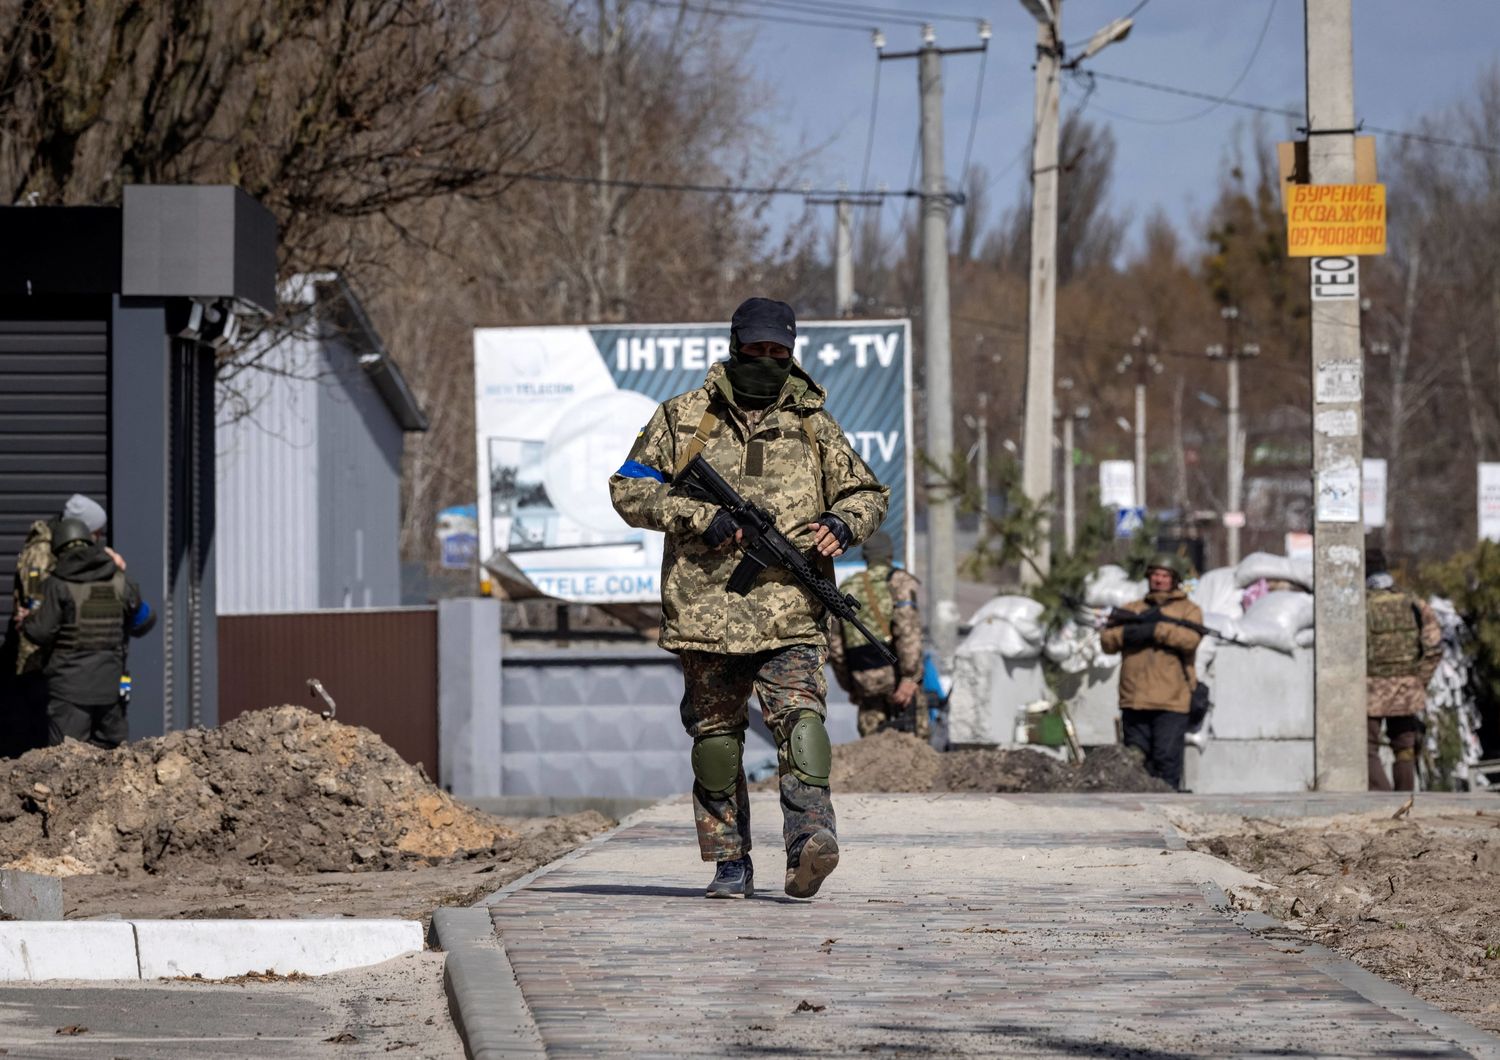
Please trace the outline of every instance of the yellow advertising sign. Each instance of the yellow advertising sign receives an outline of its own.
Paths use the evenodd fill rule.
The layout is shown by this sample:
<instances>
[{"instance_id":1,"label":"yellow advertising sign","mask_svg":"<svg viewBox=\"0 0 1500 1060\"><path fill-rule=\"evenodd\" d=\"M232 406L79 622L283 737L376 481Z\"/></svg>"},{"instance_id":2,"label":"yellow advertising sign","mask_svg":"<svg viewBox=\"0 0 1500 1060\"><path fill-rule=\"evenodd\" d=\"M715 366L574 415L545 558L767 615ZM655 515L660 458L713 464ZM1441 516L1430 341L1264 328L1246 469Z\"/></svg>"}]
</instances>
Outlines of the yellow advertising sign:
<instances>
[{"instance_id":1,"label":"yellow advertising sign","mask_svg":"<svg viewBox=\"0 0 1500 1060\"><path fill-rule=\"evenodd\" d=\"M1286 186L1286 207L1288 222L1288 255L1296 257L1324 257L1382 255L1386 252L1386 187L1382 184L1294 184Z\"/></svg>"}]
</instances>

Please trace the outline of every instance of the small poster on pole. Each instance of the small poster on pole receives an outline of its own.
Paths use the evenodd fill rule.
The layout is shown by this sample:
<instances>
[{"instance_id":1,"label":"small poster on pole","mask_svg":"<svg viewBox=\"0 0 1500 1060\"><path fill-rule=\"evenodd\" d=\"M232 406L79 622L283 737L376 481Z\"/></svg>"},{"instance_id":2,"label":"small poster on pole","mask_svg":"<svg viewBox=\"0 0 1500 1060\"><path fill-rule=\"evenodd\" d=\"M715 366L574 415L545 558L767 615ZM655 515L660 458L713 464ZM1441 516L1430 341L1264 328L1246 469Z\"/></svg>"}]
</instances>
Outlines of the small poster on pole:
<instances>
[{"instance_id":1,"label":"small poster on pole","mask_svg":"<svg viewBox=\"0 0 1500 1060\"><path fill-rule=\"evenodd\" d=\"M1100 464L1100 502L1102 506L1124 509L1135 507L1135 470L1133 462L1128 460L1102 460Z\"/></svg>"},{"instance_id":2,"label":"small poster on pole","mask_svg":"<svg viewBox=\"0 0 1500 1060\"><path fill-rule=\"evenodd\" d=\"M1500 541L1500 463L1479 463L1478 468L1478 507L1479 537L1483 540Z\"/></svg>"}]
</instances>

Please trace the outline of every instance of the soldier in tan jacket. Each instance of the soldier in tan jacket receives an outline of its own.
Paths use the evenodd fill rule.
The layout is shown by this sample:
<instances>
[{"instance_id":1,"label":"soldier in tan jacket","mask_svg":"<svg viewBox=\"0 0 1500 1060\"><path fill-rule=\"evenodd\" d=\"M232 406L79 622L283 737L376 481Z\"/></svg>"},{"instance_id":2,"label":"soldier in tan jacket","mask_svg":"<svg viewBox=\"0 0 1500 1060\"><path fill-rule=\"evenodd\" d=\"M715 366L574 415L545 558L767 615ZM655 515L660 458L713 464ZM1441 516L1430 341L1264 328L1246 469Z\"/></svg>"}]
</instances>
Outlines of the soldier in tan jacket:
<instances>
[{"instance_id":1,"label":"soldier in tan jacket","mask_svg":"<svg viewBox=\"0 0 1500 1060\"><path fill-rule=\"evenodd\" d=\"M1442 629L1432 608L1422 599L1396 588L1381 549L1369 549L1366 556L1368 790L1392 791L1393 786L1380 757L1382 723L1393 750L1394 790L1411 791L1415 789L1417 748L1421 733L1420 717L1426 708L1426 688L1442 657Z\"/></svg>"},{"instance_id":2,"label":"soldier in tan jacket","mask_svg":"<svg viewBox=\"0 0 1500 1060\"><path fill-rule=\"evenodd\" d=\"M824 407L825 393L792 358L796 335L793 310L783 302L754 297L736 309L730 331L731 361L713 364L702 387L663 401L638 437L622 467L609 480L614 507L629 525L664 532L661 646L680 655L686 687L680 714L692 744L693 803L701 856L718 864L708 897L741 898L753 894L748 793L742 762L748 698L753 689L777 744L787 863L785 889L793 897L811 897L839 861L828 777L832 758L826 728L824 610L784 570L766 569L745 597L728 594L727 583L737 563L739 534L727 512L673 489L673 478L698 453L745 499L769 511L784 534L825 563L874 532L884 517L890 497Z\"/></svg>"},{"instance_id":3,"label":"soldier in tan jacket","mask_svg":"<svg viewBox=\"0 0 1500 1060\"><path fill-rule=\"evenodd\" d=\"M858 710L858 731L865 737L912 714L914 734L926 739L931 727L919 694L923 663L922 626L917 604L919 581L905 570L893 566L893 542L885 532L877 532L862 545L867 568L845 579L839 587L859 601L862 620L891 646L899 662L892 668L852 625L835 619L830 622L829 661L840 686L847 691Z\"/></svg>"},{"instance_id":4,"label":"soldier in tan jacket","mask_svg":"<svg viewBox=\"0 0 1500 1060\"><path fill-rule=\"evenodd\" d=\"M1144 599L1130 603L1122 610L1143 616L1142 620L1111 625L1101 632L1101 646L1105 652L1122 653L1119 690L1124 745L1141 750L1148 772L1175 788L1181 787L1184 753L1184 741L1193 690L1197 684L1194 658L1201 634L1165 619L1179 619L1202 625L1203 613L1180 588L1183 566L1179 557L1164 554L1154 557L1147 571L1148 593Z\"/></svg>"}]
</instances>

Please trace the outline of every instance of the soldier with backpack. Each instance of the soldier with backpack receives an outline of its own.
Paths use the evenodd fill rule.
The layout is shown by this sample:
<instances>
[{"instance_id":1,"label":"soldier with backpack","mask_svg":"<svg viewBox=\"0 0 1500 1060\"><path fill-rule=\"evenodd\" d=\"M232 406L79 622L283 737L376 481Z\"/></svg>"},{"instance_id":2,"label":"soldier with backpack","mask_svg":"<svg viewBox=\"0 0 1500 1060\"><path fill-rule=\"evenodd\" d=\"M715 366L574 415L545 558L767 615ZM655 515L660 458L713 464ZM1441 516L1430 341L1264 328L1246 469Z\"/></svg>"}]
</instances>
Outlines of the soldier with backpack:
<instances>
[{"instance_id":1,"label":"soldier with backpack","mask_svg":"<svg viewBox=\"0 0 1500 1060\"><path fill-rule=\"evenodd\" d=\"M930 723L920 692L923 669L921 621L917 605L918 580L907 571L893 566L893 543L888 533L876 532L862 546L867 569L845 579L839 587L861 603L860 615L891 647L900 662L893 668L850 624L834 620L829 631L829 660L840 686L848 692L858 711L858 731L863 737L889 726L909 728L924 740L930 733Z\"/></svg>"},{"instance_id":2,"label":"soldier with backpack","mask_svg":"<svg viewBox=\"0 0 1500 1060\"><path fill-rule=\"evenodd\" d=\"M1389 791L1393 788L1380 757L1382 722L1393 751L1394 791L1415 791L1417 747L1423 727L1420 718L1426 707L1426 687L1442 657L1442 630L1434 612L1425 601L1396 587L1381 549L1368 549L1366 556L1368 771L1368 790Z\"/></svg>"}]
</instances>

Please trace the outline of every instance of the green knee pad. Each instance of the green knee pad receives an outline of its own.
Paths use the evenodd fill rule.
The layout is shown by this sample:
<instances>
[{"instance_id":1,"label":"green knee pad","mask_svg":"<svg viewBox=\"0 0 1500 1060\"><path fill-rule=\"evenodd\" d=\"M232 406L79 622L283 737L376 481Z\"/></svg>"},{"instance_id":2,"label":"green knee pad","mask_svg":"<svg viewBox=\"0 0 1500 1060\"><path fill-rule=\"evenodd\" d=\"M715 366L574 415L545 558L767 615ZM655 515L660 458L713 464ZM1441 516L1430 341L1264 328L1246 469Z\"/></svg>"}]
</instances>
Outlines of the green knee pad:
<instances>
[{"instance_id":1,"label":"green knee pad","mask_svg":"<svg viewBox=\"0 0 1500 1060\"><path fill-rule=\"evenodd\" d=\"M691 753L691 763L693 774L706 793L715 798L726 798L735 792L741 767L742 747L740 738L732 735L717 735L699 738L695 741Z\"/></svg>"},{"instance_id":2,"label":"green knee pad","mask_svg":"<svg viewBox=\"0 0 1500 1060\"><path fill-rule=\"evenodd\" d=\"M831 743L823 721L815 712L802 711L786 732L785 748L791 773L803 782L816 787L828 787L831 768Z\"/></svg>"}]
</instances>

